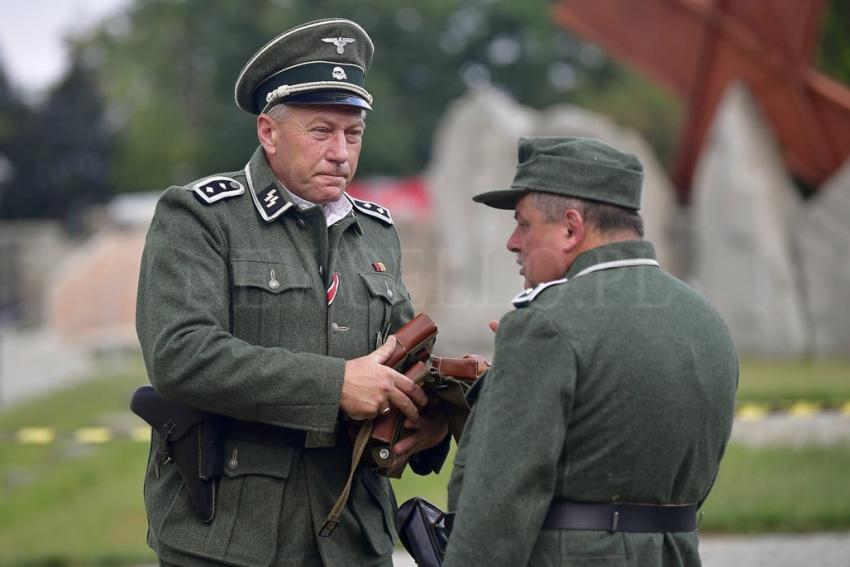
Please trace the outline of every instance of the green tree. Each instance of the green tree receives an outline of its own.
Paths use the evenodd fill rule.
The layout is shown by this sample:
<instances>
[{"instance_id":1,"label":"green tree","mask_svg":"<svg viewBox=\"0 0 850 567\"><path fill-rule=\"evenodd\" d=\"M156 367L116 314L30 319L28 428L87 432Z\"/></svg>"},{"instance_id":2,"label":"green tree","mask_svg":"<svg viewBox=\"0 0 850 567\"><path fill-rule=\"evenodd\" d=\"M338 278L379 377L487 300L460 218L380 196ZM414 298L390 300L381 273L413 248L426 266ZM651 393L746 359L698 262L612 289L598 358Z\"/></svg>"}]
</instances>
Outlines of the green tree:
<instances>
[{"instance_id":1,"label":"green tree","mask_svg":"<svg viewBox=\"0 0 850 567\"><path fill-rule=\"evenodd\" d=\"M843 0L833 0L830 5L825 18L822 37L817 59L818 67L834 79L850 87L850 2Z\"/></svg>"},{"instance_id":2,"label":"green tree","mask_svg":"<svg viewBox=\"0 0 850 567\"><path fill-rule=\"evenodd\" d=\"M5 153L11 173L0 196L0 218L55 218L73 222L92 204L105 201L112 193L108 175L111 137L105 122L103 108L95 78L96 71L79 50L72 57L72 64L68 72L43 103L35 108L28 108L10 94L8 87L0 87L0 153Z\"/></svg>"},{"instance_id":3,"label":"green tree","mask_svg":"<svg viewBox=\"0 0 850 567\"><path fill-rule=\"evenodd\" d=\"M17 133L28 118L28 110L9 83L4 68L0 64L0 218L7 218L8 205L7 201L16 183L17 173L15 169L15 161L21 149L17 139Z\"/></svg>"}]
</instances>

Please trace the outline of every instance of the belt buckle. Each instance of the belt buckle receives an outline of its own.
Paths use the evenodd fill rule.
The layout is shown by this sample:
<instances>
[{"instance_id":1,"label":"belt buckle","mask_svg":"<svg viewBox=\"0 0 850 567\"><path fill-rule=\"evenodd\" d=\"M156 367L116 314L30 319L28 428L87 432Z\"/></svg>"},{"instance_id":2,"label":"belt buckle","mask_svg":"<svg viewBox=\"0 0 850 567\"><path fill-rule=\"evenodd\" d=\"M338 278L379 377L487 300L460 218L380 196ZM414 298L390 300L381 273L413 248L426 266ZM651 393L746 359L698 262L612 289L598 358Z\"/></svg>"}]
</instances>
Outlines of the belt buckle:
<instances>
[{"instance_id":1,"label":"belt buckle","mask_svg":"<svg viewBox=\"0 0 850 567\"><path fill-rule=\"evenodd\" d=\"M618 510L615 510L612 515L611 524L609 531L611 533L616 533L619 523L619 518L620 514Z\"/></svg>"}]
</instances>

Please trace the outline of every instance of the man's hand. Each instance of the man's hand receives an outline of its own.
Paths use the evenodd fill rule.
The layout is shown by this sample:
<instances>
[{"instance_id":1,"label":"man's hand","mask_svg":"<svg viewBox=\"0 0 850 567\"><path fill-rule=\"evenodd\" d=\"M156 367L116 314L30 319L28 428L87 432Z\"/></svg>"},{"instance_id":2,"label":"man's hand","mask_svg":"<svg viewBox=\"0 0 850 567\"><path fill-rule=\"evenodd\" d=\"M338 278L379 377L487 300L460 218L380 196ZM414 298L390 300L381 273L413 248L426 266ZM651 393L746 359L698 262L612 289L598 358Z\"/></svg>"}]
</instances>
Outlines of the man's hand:
<instances>
[{"instance_id":1,"label":"man's hand","mask_svg":"<svg viewBox=\"0 0 850 567\"><path fill-rule=\"evenodd\" d=\"M488 325L491 330L494 334L498 332L499 325L499 321L497 320L491 320Z\"/></svg>"},{"instance_id":2,"label":"man's hand","mask_svg":"<svg viewBox=\"0 0 850 567\"><path fill-rule=\"evenodd\" d=\"M423 390L406 377L383 364L392 353L395 347L395 336L390 336L386 343L367 356L346 361L340 404L341 410L354 419L370 419L385 411L391 405L396 407L410 419L416 420L420 415L416 405L423 406L427 403L427 397Z\"/></svg>"},{"instance_id":3,"label":"man's hand","mask_svg":"<svg viewBox=\"0 0 850 567\"><path fill-rule=\"evenodd\" d=\"M428 401L427 405L421 410L418 418L405 420L404 427L409 430L408 434L393 447L396 463L402 462L414 454L438 445L448 434L449 426L447 415L439 399L435 397Z\"/></svg>"}]
</instances>

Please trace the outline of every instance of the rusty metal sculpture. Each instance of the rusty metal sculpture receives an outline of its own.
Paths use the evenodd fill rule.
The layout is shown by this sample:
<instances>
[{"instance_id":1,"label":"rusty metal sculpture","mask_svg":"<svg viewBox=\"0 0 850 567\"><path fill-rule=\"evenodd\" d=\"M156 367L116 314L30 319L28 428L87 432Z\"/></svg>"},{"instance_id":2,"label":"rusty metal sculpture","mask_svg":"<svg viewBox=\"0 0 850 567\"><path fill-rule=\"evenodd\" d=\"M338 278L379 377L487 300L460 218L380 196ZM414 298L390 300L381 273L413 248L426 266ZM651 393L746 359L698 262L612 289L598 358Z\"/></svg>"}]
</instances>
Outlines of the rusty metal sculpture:
<instances>
[{"instance_id":1,"label":"rusty metal sculpture","mask_svg":"<svg viewBox=\"0 0 850 567\"><path fill-rule=\"evenodd\" d=\"M820 33L822 19L828 0L769 0L747 1L723 0L561 0L553 7L555 20L585 39L598 44L614 56L631 63L674 90L687 103L687 114L672 175L681 200L687 202L694 169L717 106L727 85L734 80L743 81L758 101L773 130L788 170L799 180L815 190L850 156L850 89L815 70L811 63Z\"/></svg>"}]
</instances>

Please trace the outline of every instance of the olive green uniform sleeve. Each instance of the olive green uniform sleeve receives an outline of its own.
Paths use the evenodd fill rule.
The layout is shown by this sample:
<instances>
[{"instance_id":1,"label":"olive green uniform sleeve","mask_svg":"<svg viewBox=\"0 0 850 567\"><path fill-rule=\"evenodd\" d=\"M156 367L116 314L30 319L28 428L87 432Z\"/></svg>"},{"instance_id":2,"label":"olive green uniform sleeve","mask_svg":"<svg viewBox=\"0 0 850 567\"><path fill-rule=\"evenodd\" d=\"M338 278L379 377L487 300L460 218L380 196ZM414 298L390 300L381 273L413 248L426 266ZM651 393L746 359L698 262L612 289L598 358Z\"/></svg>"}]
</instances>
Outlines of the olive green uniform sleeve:
<instances>
[{"instance_id":1,"label":"olive green uniform sleeve","mask_svg":"<svg viewBox=\"0 0 850 567\"><path fill-rule=\"evenodd\" d=\"M196 203L187 191L169 189L160 200L149 232L141 267L137 307L137 330L151 383L165 396L213 413L307 430L332 432L336 424L344 372L345 360L312 353L295 353L284 348L256 346L235 338L230 331L231 325L229 244L216 221L215 212Z\"/></svg>"},{"instance_id":2,"label":"olive green uniform sleeve","mask_svg":"<svg viewBox=\"0 0 850 567\"><path fill-rule=\"evenodd\" d=\"M502 319L496 339L495 358L474 408L474 436L463 435L455 464L463 483L458 502L450 502L450 506L458 510L443 567L479 565L514 567L527 564L556 488L575 381L575 360L570 346L544 314L532 308L509 313Z\"/></svg>"}]
</instances>

